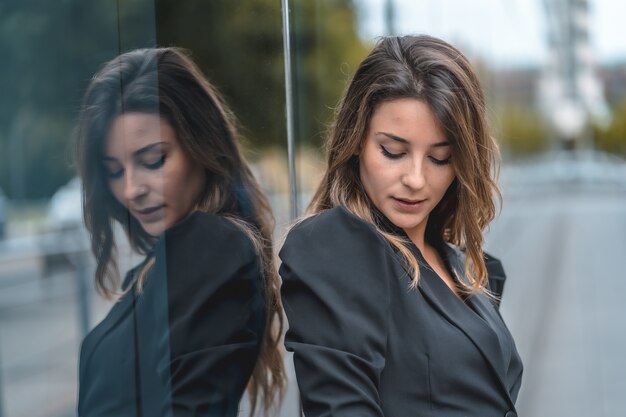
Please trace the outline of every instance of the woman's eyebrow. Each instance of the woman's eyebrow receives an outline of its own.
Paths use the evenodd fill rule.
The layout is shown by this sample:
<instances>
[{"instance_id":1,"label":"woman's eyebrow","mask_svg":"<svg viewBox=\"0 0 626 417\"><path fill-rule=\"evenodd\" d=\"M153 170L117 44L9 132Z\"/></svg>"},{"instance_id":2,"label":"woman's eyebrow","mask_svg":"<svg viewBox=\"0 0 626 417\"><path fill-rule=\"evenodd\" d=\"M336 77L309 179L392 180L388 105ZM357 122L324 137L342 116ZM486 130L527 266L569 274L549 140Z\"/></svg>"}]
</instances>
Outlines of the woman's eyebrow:
<instances>
[{"instance_id":1,"label":"woman's eyebrow","mask_svg":"<svg viewBox=\"0 0 626 417\"><path fill-rule=\"evenodd\" d=\"M409 144L409 141L406 139L390 133L386 132L377 132L378 134L383 135L395 141L406 144ZM433 147L441 147L450 146L450 142L447 140L442 140L444 141L437 142L430 145L428 146Z\"/></svg>"},{"instance_id":2,"label":"woman's eyebrow","mask_svg":"<svg viewBox=\"0 0 626 417\"><path fill-rule=\"evenodd\" d=\"M156 148L157 146L165 144L165 142L164 141L160 141L145 146L133 152L133 155L138 156L140 156ZM117 158L108 155L104 155L102 158L103 163L104 162L117 162Z\"/></svg>"},{"instance_id":3,"label":"woman's eyebrow","mask_svg":"<svg viewBox=\"0 0 626 417\"><path fill-rule=\"evenodd\" d=\"M406 139L390 133L384 132L377 132L377 133L385 136L395 141L406 144L409 144L409 141Z\"/></svg>"},{"instance_id":4,"label":"woman's eyebrow","mask_svg":"<svg viewBox=\"0 0 626 417\"><path fill-rule=\"evenodd\" d=\"M160 141L145 146L139 149L132 153L136 156L140 156L154 149L158 146L163 144L166 142Z\"/></svg>"}]
</instances>

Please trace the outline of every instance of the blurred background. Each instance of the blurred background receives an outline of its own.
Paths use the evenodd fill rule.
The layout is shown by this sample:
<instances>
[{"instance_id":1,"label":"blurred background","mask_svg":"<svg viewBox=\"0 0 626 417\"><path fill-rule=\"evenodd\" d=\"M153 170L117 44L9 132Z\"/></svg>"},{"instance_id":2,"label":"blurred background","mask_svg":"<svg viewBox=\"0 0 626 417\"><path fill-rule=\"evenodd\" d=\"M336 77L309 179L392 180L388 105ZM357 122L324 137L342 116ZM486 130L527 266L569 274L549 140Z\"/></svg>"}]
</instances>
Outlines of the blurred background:
<instances>
[{"instance_id":1,"label":"blurred background","mask_svg":"<svg viewBox=\"0 0 626 417\"><path fill-rule=\"evenodd\" d=\"M81 339L106 313L111 306L96 295L92 285L93 265L82 225L79 181L75 179L72 161L73 130L84 88L103 63L125 51L139 47L176 45L187 48L211 81L219 88L237 116L245 151L273 204L277 219L277 240L294 217L303 212L323 169L323 139L336 105L353 71L380 35L425 33L443 38L460 48L477 67L487 96L489 119L503 154L502 184L504 199L501 213L487 233L487 249L504 262L508 277L501 310L516 340L526 368L518 405L520 414L536 417L562 415L581 417L626 415L626 308L621 298L626 292L626 275L619 263L626 253L626 44L621 36L626 4L609 0L347 0L193 0L46 1L42 0L5 0L0 3L0 206L0 417L75 416L78 354ZM298 412L297 390L293 381L280 416L295 416ZM123 271L140 260L122 245L120 266Z\"/></svg>"}]
</instances>

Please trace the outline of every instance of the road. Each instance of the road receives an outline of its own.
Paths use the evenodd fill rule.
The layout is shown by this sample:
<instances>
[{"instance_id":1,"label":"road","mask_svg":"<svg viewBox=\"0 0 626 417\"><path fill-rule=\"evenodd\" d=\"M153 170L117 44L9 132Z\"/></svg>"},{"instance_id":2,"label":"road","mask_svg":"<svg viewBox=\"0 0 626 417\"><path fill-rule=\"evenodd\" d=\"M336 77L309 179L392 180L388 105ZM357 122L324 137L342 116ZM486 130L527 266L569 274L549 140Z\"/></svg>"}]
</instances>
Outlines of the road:
<instances>
[{"instance_id":1,"label":"road","mask_svg":"<svg viewBox=\"0 0 626 417\"><path fill-rule=\"evenodd\" d=\"M544 417L564 416L577 417L596 417L626 415L626 330L624 295L626 291L626 277L624 261L626 257L626 193L622 191L597 191L568 186L555 188L553 192L527 193L509 198L498 220L494 223L488 236L487 249L502 259L508 276L501 308L526 366L518 404L521 416Z\"/></svg>"}]
</instances>

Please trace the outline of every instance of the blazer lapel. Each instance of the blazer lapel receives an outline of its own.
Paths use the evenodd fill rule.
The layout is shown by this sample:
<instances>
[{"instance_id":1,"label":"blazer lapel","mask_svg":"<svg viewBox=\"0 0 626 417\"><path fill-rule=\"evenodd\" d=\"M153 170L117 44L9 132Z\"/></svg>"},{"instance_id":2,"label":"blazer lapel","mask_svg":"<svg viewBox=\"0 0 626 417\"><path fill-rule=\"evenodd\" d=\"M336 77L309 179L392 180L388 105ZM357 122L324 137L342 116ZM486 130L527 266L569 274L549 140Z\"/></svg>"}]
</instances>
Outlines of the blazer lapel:
<instances>
[{"instance_id":1,"label":"blazer lapel","mask_svg":"<svg viewBox=\"0 0 626 417\"><path fill-rule=\"evenodd\" d=\"M427 267L422 267L420 271L420 279L418 287L426 300L444 317L452 324L461 330L472 342L481 353L491 369L494 373L499 384L511 406L514 406L509 394L506 384L506 365L499 338L493 329L481 315L486 313L477 296L468 297L469 306L456 297L439 276ZM444 244L442 252L451 271L457 275L458 279L464 279L464 263L455 250ZM421 265L427 265L416 246L411 244L411 248Z\"/></svg>"},{"instance_id":2,"label":"blazer lapel","mask_svg":"<svg viewBox=\"0 0 626 417\"><path fill-rule=\"evenodd\" d=\"M133 304L132 301L136 296L132 288L129 292L115 303L104 320L99 323L85 338L81 347L81 356L84 363L88 362L94 350L104 337L119 324L119 322L129 315Z\"/></svg>"}]
</instances>

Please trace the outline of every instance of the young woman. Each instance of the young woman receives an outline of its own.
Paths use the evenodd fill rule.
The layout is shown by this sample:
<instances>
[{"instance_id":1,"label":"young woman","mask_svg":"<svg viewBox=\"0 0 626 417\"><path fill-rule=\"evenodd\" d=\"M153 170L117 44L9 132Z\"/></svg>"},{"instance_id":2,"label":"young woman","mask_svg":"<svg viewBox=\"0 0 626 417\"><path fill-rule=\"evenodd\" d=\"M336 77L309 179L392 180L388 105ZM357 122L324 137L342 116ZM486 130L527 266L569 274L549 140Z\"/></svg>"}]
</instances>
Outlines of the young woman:
<instances>
[{"instance_id":1,"label":"young woman","mask_svg":"<svg viewBox=\"0 0 626 417\"><path fill-rule=\"evenodd\" d=\"M521 382L522 365L512 338L498 312L496 299L488 287L490 271L494 280L500 265L495 259L489 272L483 250L483 229L493 219L499 194L494 178L498 150L485 121L485 104L479 81L464 55L447 43L427 35L383 38L358 68L337 111L336 120L328 135L327 170L309 208L310 216L292 228L281 251L282 298L290 327L285 338L288 350L292 350L305 416L441 416L452 417L515 416L515 402Z\"/></svg>"},{"instance_id":2,"label":"young woman","mask_svg":"<svg viewBox=\"0 0 626 417\"><path fill-rule=\"evenodd\" d=\"M76 151L77 163L83 186L84 216L97 264L95 278L100 293L118 300L106 318L85 339L81 348L78 415L83 416L237 416L239 402L247 386L253 411L259 398L266 412L276 402L284 387L285 377L278 342L282 326L277 274L274 268L271 239L273 221L269 206L240 152L230 114L214 89L187 55L174 48L132 50L112 60L95 76L87 90L79 120ZM129 272L121 284L117 272L113 222L121 223L134 250L145 255L145 261Z\"/></svg>"}]
</instances>

